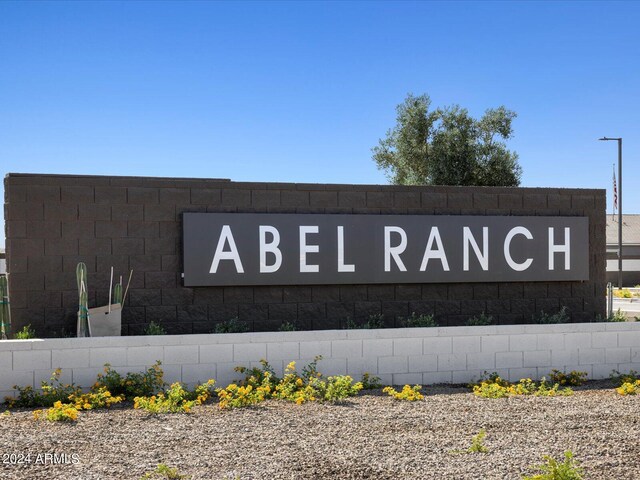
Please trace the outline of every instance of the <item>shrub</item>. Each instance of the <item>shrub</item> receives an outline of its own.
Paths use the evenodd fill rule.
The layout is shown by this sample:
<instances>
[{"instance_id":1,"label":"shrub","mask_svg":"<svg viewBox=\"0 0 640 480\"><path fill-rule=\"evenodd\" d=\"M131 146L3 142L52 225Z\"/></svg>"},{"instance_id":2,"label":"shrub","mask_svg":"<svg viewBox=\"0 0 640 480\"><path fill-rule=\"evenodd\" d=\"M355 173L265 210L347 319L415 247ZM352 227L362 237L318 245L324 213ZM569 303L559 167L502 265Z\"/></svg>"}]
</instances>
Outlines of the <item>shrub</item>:
<instances>
[{"instance_id":1,"label":"shrub","mask_svg":"<svg viewBox=\"0 0 640 480\"><path fill-rule=\"evenodd\" d=\"M528 476L523 477L523 480L582 480L584 472L582 470L574 459L574 455L570 450L564 453L565 460L561 463L549 456L544 456L545 463L534 467L533 468L542 472L541 474L527 477Z\"/></svg>"},{"instance_id":2,"label":"shrub","mask_svg":"<svg viewBox=\"0 0 640 480\"><path fill-rule=\"evenodd\" d=\"M177 382L171 385L167 391L150 397L136 397L134 400L134 409L143 409L152 414L175 413L189 413L194 406L204 403L211 395L215 381L211 379L209 381L200 385L191 393L183 387L181 383Z\"/></svg>"},{"instance_id":3,"label":"shrub","mask_svg":"<svg viewBox=\"0 0 640 480\"><path fill-rule=\"evenodd\" d=\"M475 316L468 319L465 326L484 326L493 324L493 317L482 312L479 316Z\"/></svg>"},{"instance_id":4,"label":"shrub","mask_svg":"<svg viewBox=\"0 0 640 480\"><path fill-rule=\"evenodd\" d=\"M613 296L619 298L623 298L628 299L633 297L633 296L632 292L628 289L614 289L613 292Z\"/></svg>"},{"instance_id":5,"label":"shrub","mask_svg":"<svg viewBox=\"0 0 640 480\"><path fill-rule=\"evenodd\" d=\"M559 311L554 314L548 314L541 310L540 313L532 316L533 323L540 324L555 324L566 323L570 321L567 311L567 307L563 306Z\"/></svg>"},{"instance_id":6,"label":"shrub","mask_svg":"<svg viewBox=\"0 0 640 480\"><path fill-rule=\"evenodd\" d=\"M317 359L311 364L303 369L302 377L297 374L295 362L291 362L287 365L284 376L276 386L272 394L273 398L281 399L301 404L308 401L316 401L319 392L310 384L320 378L321 374L316 371Z\"/></svg>"},{"instance_id":7,"label":"shrub","mask_svg":"<svg viewBox=\"0 0 640 480\"><path fill-rule=\"evenodd\" d=\"M484 440L486 436L486 432L484 428L479 431L478 434L472 437L472 443L468 450L467 449L468 453L486 453L490 450L484 445Z\"/></svg>"},{"instance_id":8,"label":"shrub","mask_svg":"<svg viewBox=\"0 0 640 480\"><path fill-rule=\"evenodd\" d=\"M161 366L161 362L157 361L154 365L142 373L135 373L129 372L124 377L119 373L111 368L110 364L105 364L104 373L98 374L96 382L92 388L94 392L103 387L114 395L123 396L127 399L132 399L136 397L149 397L163 390L165 384L163 380L163 372Z\"/></svg>"},{"instance_id":9,"label":"shrub","mask_svg":"<svg viewBox=\"0 0 640 480\"><path fill-rule=\"evenodd\" d=\"M144 331L144 335L166 335L166 331L160 324L156 323L153 321L151 321Z\"/></svg>"},{"instance_id":10,"label":"shrub","mask_svg":"<svg viewBox=\"0 0 640 480\"><path fill-rule=\"evenodd\" d=\"M626 322L627 318L624 312L622 312L620 308L615 312L613 313L607 318L607 321L614 322Z\"/></svg>"},{"instance_id":11,"label":"shrub","mask_svg":"<svg viewBox=\"0 0 640 480\"><path fill-rule=\"evenodd\" d=\"M17 386L12 387L18 392L17 398L6 397L5 402L9 408L21 407L23 408L46 407L51 407L57 402L64 402L68 401L70 396L76 394L80 394L80 388L72 384L62 384L60 381L61 369L56 369L50 378L50 382L41 381L41 393L37 391L30 386L22 387Z\"/></svg>"},{"instance_id":12,"label":"shrub","mask_svg":"<svg viewBox=\"0 0 640 480\"><path fill-rule=\"evenodd\" d=\"M224 409L239 408L249 406L264 401L268 396L270 392L270 387L268 386L254 388L252 385L242 386L232 383L224 389L217 389L216 392L220 401L219 402L219 408Z\"/></svg>"},{"instance_id":13,"label":"shrub","mask_svg":"<svg viewBox=\"0 0 640 480\"><path fill-rule=\"evenodd\" d=\"M373 314L368 317L366 321L362 323L358 323L347 316L346 322L343 328L350 329L372 329L385 328L384 319L384 315L380 314Z\"/></svg>"},{"instance_id":14,"label":"shrub","mask_svg":"<svg viewBox=\"0 0 640 480\"><path fill-rule=\"evenodd\" d=\"M399 392L393 388L389 386L385 387L382 391L397 400L412 401L416 401L421 400L425 397L421 393L422 385L416 385L412 387L408 385L404 385L403 389Z\"/></svg>"},{"instance_id":15,"label":"shrub","mask_svg":"<svg viewBox=\"0 0 640 480\"><path fill-rule=\"evenodd\" d=\"M249 328L246 322L241 321L236 317L225 321L218 323L215 327L214 333L241 333L248 332Z\"/></svg>"},{"instance_id":16,"label":"shrub","mask_svg":"<svg viewBox=\"0 0 640 480\"><path fill-rule=\"evenodd\" d=\"M366 371L362 376L361 382L360 382L363 386L363 390L369 390L381 388L382 384L380 382L380 378L376 376L371 376Z\"/></svg>"},{"instance_id":17,"label":"shrub","mask_svg":"<svg viewBox=\"0 0 640 480\"><path fill-rule=\"evenodd\" d=\"M180 474L177 468L171 468L164 464L159 464L156 469L152 472L147 473L139 480L158 479L177 480L186 479L187 475Z\"/></svg>"},{"instance_id":18,"label":"shrub","mask_svg":"<svg viewBox=\"0 0 640 480\"><path fill-rule=\"evenodd\" d=\"M76 421L78 417L78 411L74 405L65 403L64 405L61 401L56 401L50 409L36 410L33 412L34 420L44 419L50 421Z\"/></svg>"},{"instance_id":19,"label":"shrub","mask_svg":"<svg viewBox=\"0 0 640 480\"><path fill-rule=\"evenodd\" d=\"M521 379L518 383L512 384L504 380L498 376L492 379L484 380L473 386L473 391L474 395L485 398L502 398L520 395L549 396L565 396L572 395L573 391L568 387L561 389L558 383L552 385L548 384L544 378L538 383L530 379Z\"/></svg>"},{"instance_id":20,"label":"shrub","mask_svg":"<svg viewBox=\"0 0 640 480\"><path fill-rule=\"evenodd\" d=\"M325 381L318 379L312 379L310 383L312 388L316 391L316 398L320 401L332 402L333 403L339 402L349 397L357 395L359 391L363 389L363 386L361 382L353 383L353 377L346 375L340 376L330 376Z\"/></svg>"},{"instance_id":21,"label":"shrub","mask_svg":"<svg viewBox=\"0 0 640 480\"><path fill-rule=\"evenodd\" d=\"M553 383L557 383L561 386L579 386L585 383L587 376L587 372L573 370L567 374L556 369L553 369L550 374L550 379Z\"/></svg>"},{"instance_id":22,"label":"shrub","mask_svg":"<svg viewBox=\"0 0 640 480\"><path fill-rule=\"evenodd\" d=\"M624 374L614 369L610 375L611 380L615 386L620 386L625 383L634 383L640 379L640 374L634 370L630 370L628 373Z\"/></svg>"},{"instance_id":23,"label":"shrub","mask_svg":"<svg viewBox=\"0 0 640 480\"><path fill-rule=\"evenodd\" d=\"M283 322L285 323L282 323L278 330L281 331L296 331L298 330L295 324L293 323L287 322Z\"/></svg>"},{"instance_id":24,"label":"shrub","mask_svg":"<svg viewBox=\"0 0 640 480\"><path fill-rule=\"evenodd\" d=\"M623 396L632 395L637 395L640 388L640 380L636 380L634 381L626 382L622 383L620 387L616 388L617 393Z\"/></svg>"},{"instance_id":25,"label":"shrub","mask_svg":"<svg viewBox=\"0 0 640 480\"><path fill-rule=\"evenodd\" d=\"M89 410L101 408L108 408L115 404L124 401L124 396L114 396L104 387L100 387L94 391L84 394L73 394L69 396L69 400L74 405L77 410Z\"/></svg>"},{"instance_id":26,"label":"shrub","mask_svg":"<svg viewBox=\"0 0 640 480\"><path fill-rule=\"evenodd\" d=\"M403 320L404 327L411 328L439 327L439 326L435 319L434 315L430 314L423 314L417 315L414 311L410 316Z\"/></svg>"},{"instance_id":27,"label":"shrub","mask_svg":"<svg viewBox=\"0 0 640 480\"><path fill-rule=\"evenodd\" d=\"M35 330L31 329L31 324L24 326L23 329L15 333L14 338L15 339L21 339L19 340L27 339L31 339L35 338Z\"/></svg>"}]
</instances>

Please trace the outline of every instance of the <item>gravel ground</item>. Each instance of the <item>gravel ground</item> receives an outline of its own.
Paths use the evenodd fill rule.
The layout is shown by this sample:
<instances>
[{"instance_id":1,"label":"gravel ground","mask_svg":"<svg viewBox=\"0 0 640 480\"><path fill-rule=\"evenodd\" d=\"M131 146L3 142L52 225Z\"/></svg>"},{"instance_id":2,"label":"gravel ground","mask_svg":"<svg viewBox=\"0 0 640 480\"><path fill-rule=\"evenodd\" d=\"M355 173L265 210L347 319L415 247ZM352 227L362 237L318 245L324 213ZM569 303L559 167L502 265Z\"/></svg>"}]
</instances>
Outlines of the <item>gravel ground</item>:
<instances>
[{"instance_id":1,"label":"gravel ground","mask_svg":"<svg viewBox=\"0 0 640 480\"><path fill-rule=\"evenodd\" d=\"M464 388L429 387L425 400L413 403L396 401L378 393L366 392L342 405L312 404L296 405L283 402L269 401L253 408L221 412L214 403L199 407L191 414L151 416L128 407L104 411L82 412L77 424L35 422L28 410L0 417L0 452L3 456L0 478L25 479L138 479L161 463L178 468L187 478L212 480L233 479L386 479L422 478L447 479L518 479L534 472L530 467L541 462L542 455L562 456L565 450L572 450L584 469L586 479L640 479L640 397L620 397L608 382L591 382L573 396L552 398L520 397L496 400L476 398ZM77 464L36 465L37 453L77 454ZM485 427L487 454L458 453L470 447L472 437ZM31 454L31 464L15 465L5 463L10 453Z\"/></svg>"}]
</instances>

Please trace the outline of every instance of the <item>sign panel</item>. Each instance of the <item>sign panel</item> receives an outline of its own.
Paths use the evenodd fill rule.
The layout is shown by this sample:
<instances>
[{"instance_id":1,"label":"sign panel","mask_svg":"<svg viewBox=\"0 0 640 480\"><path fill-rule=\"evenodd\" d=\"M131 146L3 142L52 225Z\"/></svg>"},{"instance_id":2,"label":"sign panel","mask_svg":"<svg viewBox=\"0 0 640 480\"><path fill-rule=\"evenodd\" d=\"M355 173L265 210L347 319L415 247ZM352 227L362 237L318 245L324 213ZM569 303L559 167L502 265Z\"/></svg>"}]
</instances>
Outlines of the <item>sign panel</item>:
<instances>
[{"instance_id":1,"label":"sign panel","mask_svg":"<svg viewBox=\"0 0 640 480\"><path fill-rule=\"evenodd\" d=\"M269 214L214 213L183 213L184 286L415 283L558 281L580 281L589 279L589 226L587 217L397 215Z\"/></svg>"}]
</instances>

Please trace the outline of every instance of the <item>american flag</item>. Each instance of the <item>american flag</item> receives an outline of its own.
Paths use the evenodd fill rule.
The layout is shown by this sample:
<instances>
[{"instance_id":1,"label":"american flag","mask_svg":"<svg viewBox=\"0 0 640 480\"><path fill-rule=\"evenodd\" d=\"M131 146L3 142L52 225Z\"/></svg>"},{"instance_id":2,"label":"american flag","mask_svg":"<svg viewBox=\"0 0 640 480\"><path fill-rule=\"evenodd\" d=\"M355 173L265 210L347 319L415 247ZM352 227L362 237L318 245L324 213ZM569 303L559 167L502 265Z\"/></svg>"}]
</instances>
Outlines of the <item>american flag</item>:
<instances>
[{"instance_id":1,"label":"american flag","mask_svg":"<svg viewBox=\"0 0 640 480\"><path fill-rule=\"evenodd\" d=\"M618 206L618 197L616 180L615 173L615 167L614 165L613 176L613 205L614 211L617 210Z\"/></svg>"}]
</instances>

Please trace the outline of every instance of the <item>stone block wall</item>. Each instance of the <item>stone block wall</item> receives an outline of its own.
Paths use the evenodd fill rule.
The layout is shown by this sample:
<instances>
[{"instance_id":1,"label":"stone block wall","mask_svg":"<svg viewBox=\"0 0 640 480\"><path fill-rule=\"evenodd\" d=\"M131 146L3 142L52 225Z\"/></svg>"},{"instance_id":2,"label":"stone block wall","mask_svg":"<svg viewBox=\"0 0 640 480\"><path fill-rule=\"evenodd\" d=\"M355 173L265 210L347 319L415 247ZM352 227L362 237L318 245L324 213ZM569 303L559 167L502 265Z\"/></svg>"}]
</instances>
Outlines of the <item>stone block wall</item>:
<instances>
[{"instance_id":1,"label":"stone block wall","mask_svg":"<svg viewBox=\"0 0 640 480\"><path fill-rule=\"evenodd\" d=\"M8 174L5 179L6 249L14 330L31 323L39 336L59 336L74 333L78 298L74 269L80 260L88 265L89 307L107 304L110 267L125 278L131 268L135 273L123 313L123 334L141 334L150 321L160 322L170 334L205 333L213 331L217 323L236 317L248 323L252 331L277 330L283 322L295 322L299 329L340 329L349 317L359 322L374 314L383 314L387 326L401 326L401 318L413 313L433 313L441 326L463 325L469 317L486 312L499 324L526 324L537 311L554 312L566 305L574 322L590 321L605 312L605 190L484 187L409 187L391 186L231 182L223 179L197 179L23 174ZM182 269L181 221L183 212L306 213L589 216L590 280L586 282L429 284L183 288L181 275Z\"/></svg>"}]
</instances>

